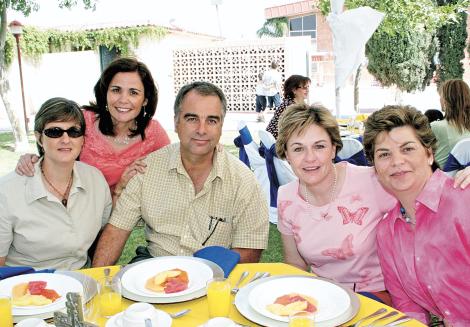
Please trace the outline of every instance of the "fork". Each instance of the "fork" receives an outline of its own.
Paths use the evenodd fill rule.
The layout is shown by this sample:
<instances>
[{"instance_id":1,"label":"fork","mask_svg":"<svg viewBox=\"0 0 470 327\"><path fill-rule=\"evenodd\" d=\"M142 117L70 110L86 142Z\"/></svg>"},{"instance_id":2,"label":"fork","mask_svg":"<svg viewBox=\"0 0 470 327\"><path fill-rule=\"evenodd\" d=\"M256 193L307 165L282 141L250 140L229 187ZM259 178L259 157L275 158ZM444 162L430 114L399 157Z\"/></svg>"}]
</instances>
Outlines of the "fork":
<instances>
[{"instance_id":1,"label":"fork","mask_svg":"<svg viewBox=\"0 0 470 327\"><path fill-rule=\"evenodd\" d=\"M362 322L366 320L377 316L387 312L387 309L383 308L381 308L379 309L373 313L357 321L356 323L345 326L346 327L359 327L359 326Z\"/></svg>"},{"instance_id":2,"label":"fork","mask_svg":"<svg viewBox=\"0 0 470 327\"><path fill-rule=\"evenodd\" d=\"M245 271L244 271L241 275L239 279L232 290L230 291L235 294L238 292L240 283L249 275L249 272Z\"/></svg>"},{"instance_id":3,"label":"fork","mask_svg":"<svg viewBox=\"0 0 470 327\"><path fill-rule=\"evenodd\" d=\"M378 322L389 318L398 315L396 314L400 314L396 311L391 311L391 312L377 319L376 319L369 324L368 323L367 327L371 327L375 325Z\"/></svg>"},{"instance_id":4,"label":"fork","mask_svg":"<svg viewBox=\"0 0 470 327\"><path fill-rule=\"evenodd\" d=\"M410 320L411 320L411 318L405 315L406 316L402 316L387 324L383 327L390 327L399 325Z\"/></svg>"}]
</instances>

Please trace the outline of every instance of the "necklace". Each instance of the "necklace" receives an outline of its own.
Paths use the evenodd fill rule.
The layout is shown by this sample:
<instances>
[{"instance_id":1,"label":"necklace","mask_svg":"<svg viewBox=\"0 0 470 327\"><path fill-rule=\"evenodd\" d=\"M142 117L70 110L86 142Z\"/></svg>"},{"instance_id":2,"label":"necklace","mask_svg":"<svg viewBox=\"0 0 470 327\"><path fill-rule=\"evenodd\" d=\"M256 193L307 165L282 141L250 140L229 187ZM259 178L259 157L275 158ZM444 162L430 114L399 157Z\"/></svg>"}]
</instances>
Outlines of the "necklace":
<instances>
[{"instance_id":1,"label":"necklace","mask_svg":"<svg viewBox=\"0 0 470 327\"><path fill-rule=\"evenodd\" d=\"M334 177L333 184L333 185L330 192L330 196L327 209L325 213L321 213L322 218L328 220L328 215L330 208L332 202L333 202L335 195L336 191L337 179L337 172L335 164L333 164ZM313 205L311 199L311 195L307 188L306 184L303 184L305 199L308 205L313 207Z\"/></svg>"},{"instance_id":2,"label":"necklace","mask_svg":"<svg viewBox=\"0 0 470 327\"><path fill-rule=\"evenodd\" d=\"M110 139L115 143L121 145L128 145L130 142L132 138L127 135L123 137L112 136L106 135L106 137Z\"/></svg>"},{"instance_id":3,"label":"necklace","mask_svg":"<svg viewBox=\"0 0 470 327\"><path fill-rule=\"evenodd\" d=\"M400 212L402 217L405 221L406 223L414 225L417 223L414 221L413 221L411 217L407 215L406 211L404 207L400 207Z\"/></svg>"},{"instance_id":4,"label":"necklace","mask_svg":"<svg viewBox=\"0 0 470 327\"><path fill-rule=\"evenodd\" d=\"M71 173L66 189L64 193L62 193L49 181L44 172L43 167L43 163L42 161L40 167L42 175L47 184L62 198L61 202L65 208L66 206L67 208L68 196L71 188L73 177L73 172Z\"/></svg>"}]
</instances>

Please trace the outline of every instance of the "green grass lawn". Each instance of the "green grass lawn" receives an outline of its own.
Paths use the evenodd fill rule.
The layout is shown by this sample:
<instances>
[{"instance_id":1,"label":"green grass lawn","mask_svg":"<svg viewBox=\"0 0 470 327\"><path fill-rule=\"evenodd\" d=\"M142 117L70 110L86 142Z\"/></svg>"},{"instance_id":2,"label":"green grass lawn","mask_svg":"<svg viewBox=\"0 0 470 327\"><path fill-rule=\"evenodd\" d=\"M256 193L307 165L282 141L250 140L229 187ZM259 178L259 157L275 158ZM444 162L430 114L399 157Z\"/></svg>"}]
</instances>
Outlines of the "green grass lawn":
<instances>
[{"instance_id":1,"label":"green grass lawn","mask_svg":"<svg viewBox=\"0 0 470 327\"><path fill-rule=\"evenodd\" d=\"M0 177L10 172L14 169L21 154L14 152L14 142L12 132L2 132L0 135ZM269 235L269 244L267 249L263 252L261 260L263 262L283 262L282 247L280 236L275 225L270 224ZM146 243L144 235L144 227L140 226L135 228L127 242L119 262L121 264L127 263L135 254L135 248L140 245L145 245ZM238 150L231 141L236 133L227 132L221 140L221 141L227 151L238 157ZM32 133L29 134L30 149L32 153L36 153L35 145L35 141ZM172 140L176 140L176 136L171 134Z\"/></svg>"},{"instance_id":2,"label":"green grass lawn","mask_svg":"<svg viewBox=\"0 0 470 327\"><path fill-rule=\"evenodd\" d=\"M282 247L282 243L280 238L280 234L277 229L276 225L270 223L269 234L269 241L268 248L262 252L261 262L283 262ZM128 239L122 254L117 264L125 264L129 262L135 255L135 250L138 246L142 245L146 245L144 233L144 227L139 226L135 228Z\"/></svg>"}]
</instances>

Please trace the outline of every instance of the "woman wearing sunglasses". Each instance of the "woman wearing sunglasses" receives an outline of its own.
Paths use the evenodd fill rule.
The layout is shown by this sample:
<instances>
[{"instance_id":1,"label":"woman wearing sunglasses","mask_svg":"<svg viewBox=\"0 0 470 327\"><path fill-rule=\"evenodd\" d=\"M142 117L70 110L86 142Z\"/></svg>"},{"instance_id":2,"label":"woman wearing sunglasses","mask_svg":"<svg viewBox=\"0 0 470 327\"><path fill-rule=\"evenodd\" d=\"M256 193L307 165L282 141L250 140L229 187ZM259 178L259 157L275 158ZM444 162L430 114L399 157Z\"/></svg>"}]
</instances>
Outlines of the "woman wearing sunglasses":
<instances>
[{"instance_id":1,"label":"woman wearing sunglasses","mask_svg":"<svg viewBox=\"0 0 470 327\"><path fill-rule=\"evenodd\" d=\"M31 266L35 268L51 268L71 270L79 269L85 266L89 260L87 253L101 228L108 220L112 205L111 195L105 179L98 169L76 160L80 154L84 142L85 120L81 109L75 102L62 98L52 98L44 103L36 115L34 128L37 146L40 157L34 165L34 177L21 176L13 172L0 179L0 266Z\"/></svg>"},{"instance_id":2,"label":"woman wearing sunglasses","mask_svg":"<svg viewBox=\"0 0 470 327\"><path fill-rule=\"evenodd\" d=\"M152 119L155 112L158 100L158 91L149 69L141 62L131 58L119 58L111 63L103 72L94 89L96 101L85 107L84 115L86 120L85 143L79 160L98 168L104 175L111 189L114 198L118 197L129 181L134 175L145 170L145 164L143 160L146 155L170 143L169 137L158 121ZM30 176L34 173L33 163L37 160L36 156L28 154L21 158L16 170L18 174L24 174Z\"/></svg>"}]
</instances>

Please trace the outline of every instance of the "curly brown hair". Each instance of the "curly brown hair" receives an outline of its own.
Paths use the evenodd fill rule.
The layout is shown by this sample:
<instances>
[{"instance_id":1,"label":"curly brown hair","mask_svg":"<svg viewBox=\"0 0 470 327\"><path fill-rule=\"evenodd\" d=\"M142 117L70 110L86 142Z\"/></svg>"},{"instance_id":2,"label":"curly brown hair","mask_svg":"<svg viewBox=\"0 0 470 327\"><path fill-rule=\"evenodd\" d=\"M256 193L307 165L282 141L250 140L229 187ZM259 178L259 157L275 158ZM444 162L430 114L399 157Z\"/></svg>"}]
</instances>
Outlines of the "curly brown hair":
<instances>
[{"instance_id":1,"label":"curly brown hair","mask_svg":"<svg viewBox=\"0 0 470 327\"><path fill-rule=\"evenodd\" d=\"M428 118L422 113L412 106L388 105L370 115L365 123L365 130L363 138L364 149L367 159L372 163L374 163L375 142L378 136L381 132L388 132L395 128L405 126L409 126L413 128L421 144L427 149L431 149L434 155L437 145L437 140L429 125ZM439 167L435 161L433 164L433 170Z\"/></svg>"}]
</instances>

